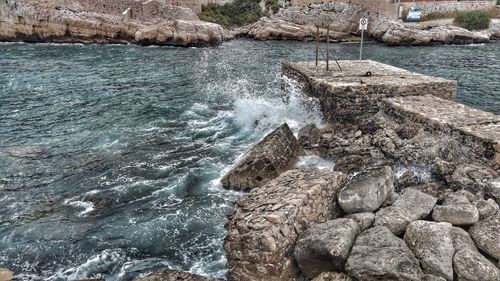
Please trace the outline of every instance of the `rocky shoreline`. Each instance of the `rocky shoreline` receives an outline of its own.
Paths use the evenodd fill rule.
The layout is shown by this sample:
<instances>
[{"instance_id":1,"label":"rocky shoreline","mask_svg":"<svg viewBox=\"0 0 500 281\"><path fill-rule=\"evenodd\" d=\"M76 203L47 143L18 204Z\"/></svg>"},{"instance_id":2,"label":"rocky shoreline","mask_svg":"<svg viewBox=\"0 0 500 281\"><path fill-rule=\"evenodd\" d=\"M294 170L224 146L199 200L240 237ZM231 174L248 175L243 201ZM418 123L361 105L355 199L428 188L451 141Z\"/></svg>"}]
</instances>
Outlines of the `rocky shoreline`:
<instances>
[{"instance_id":1,"label":"rocky shoreline","mask_svg":"<svg viewBox=\"0 0 500 281\"><path fill-rule=\"evenodd\" d=\"M326 24L330 25L329 39L333 42L351 42L359 40L358 21L363 16L368 18L370 22L366 36L370 39L390 45L422 45L486 43L500 38L500 20L493 20L488 30L472 32L456 26L450 20L420 23L406 23L389 19L377 13L354 4L342 3L313 4L306 6L287 6L275 14L263 18L251 25L231 30L227 30L217 24L202 21L188 8L168 4L160 0L136 1L132 0L118 1L99 0L94 2L61 0L54 1L6 0L0 2L0 41L46 42L65 43L115 43L124 44L131 43L143 45L200 46L212 46L237 37L246 37L258 40L288 40L311 41L316 39L316 25L320 25L320 40L326 41Z\"/></svg>"}]
</instances>

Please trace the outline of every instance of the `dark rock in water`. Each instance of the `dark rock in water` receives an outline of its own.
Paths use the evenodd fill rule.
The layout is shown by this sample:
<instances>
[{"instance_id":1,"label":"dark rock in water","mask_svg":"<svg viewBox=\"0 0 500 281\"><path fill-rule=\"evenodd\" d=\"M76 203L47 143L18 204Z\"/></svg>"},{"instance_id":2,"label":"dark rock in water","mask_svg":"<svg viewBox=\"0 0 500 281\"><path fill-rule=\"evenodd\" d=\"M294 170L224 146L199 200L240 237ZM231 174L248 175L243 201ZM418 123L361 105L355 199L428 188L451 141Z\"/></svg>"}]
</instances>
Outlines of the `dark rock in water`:
<instances>
[{"instance_id":1,"label":"dark rock in water","mask_svg":"<svg viewBox=\"0 0 500 281\"><path fill-rule=\"evenodd\" d=\"M394 191L394 184L395 178L392 169L389 167L384 167L382 168L374 169L357 175L352 178L340 192L338 200L339 204L343 210L347 213L372 212L378 209Z\"/></svg>"},{"instance_id":2,"label":"dark rock in water","mask_svg":"<svg viewBox=\"0 0 500 281\"><path fill-rule=\"evenodd\" d=\"M329 221L319 224L313 226L300 235L295 246L294 252L294 256L303 274L309 278L314 278L323 272L334 271L343 271L345 263L356 238L360 231L358 223L351 219L342 218Z\"/></svg>"},{"instance_id":3,"label":"dark rock in water","mask_svg":"<svg viewBox=\"0 0 500 281\"><path fill-rule=\"evenodd\" d=\"M405 232L404 239L406 243L420 262L424 273L442 277L449 281L453 281L453 272L452 259L455 251L452 238L450 232L452 228L452 225L448 223L439 223L419 220L410 223Z\"/></svg>"},{"instance_id":4,"label":"dark rock in water","mask_svg":"<svg viewBox=\"0 0 500 281\"><path fill-rule=\"evenodd\" d=\"M461 226L466 225L471 225L478 222L479 218L479 213L477 209L469 200L466 196L457 194L449 194L445 199L442 205L435 206L433 212L432 216L434 221L439 222L448 222L453 225L457 225Z\"/></svg>"},{"instance_id":5,"label":"dark rock in water","mask_svg":"<svg viewBox=\"0 0 500 281\"><path fill-rule=\"evenodd\" d=\"M237 190L248 191L256 187L260 187L270 180L275 178L285 171L293 167L298 157L304 153L303 150L287 124L285 123L277 129L269 134L262 140L249 150L241 160L222 178L221 183L225 188Z\"/></svg>"},{"instance_id":6,"label":"dark rock in water","mask_svg":"<svg viewBox=\"0 0 500 281\"><path fill-rule=\"evenodd\" d=\"M325 272L323 273L322 273L312 280L313 281L352 281L352 280L348 275L344 273L334 272Z\"/></svg>"},{"instance_id":7,"label":"dark rock in water","mask_svg":"<svg viewBox=\"0 0 500 281\"><path fill-rule=\"evenodd\" d=\"M390 230L383 226L376 226L361 233L356 240L346 264L346 270L349 275L357 280L421 280L423 275L422 270L420 269L418 261L402 239L392 234Z\"/></svg>"},{"instance_id":8,"label":"dark rock in water","mask_svg":"<svg viewBox=\"0 0 500 281\"><path fill-rule=\"evenodd\" d=\"M351 214L344 217L352 219L357 222L359 226L361 231L363 231L369 228L373 225L375 218L375 214L368 212L364 213L361 213Z\"/></svg>"},{"instance_id":9,"label":"dark rock in water","mask_svg":"<svg viewBox=\"0 0 500 281\"><path fill-rule=\"evenodd\" d=\"M467 249L463 249L456 252L454 256L453 261L454 269L459 281L496 281L500 280L500 269L494 264L478 252Z\"/></svg>"},{"instance_id":10,"label":"dark rock in water","mask_svg":"<svg viewBox=\"0 0 500 281\"><path fill-rule=\"evenodd\" d=\"M388 227L395 235L400 235L405 231L408 224L416 220L425 218L432 210L437 201L437 199L429 195L413 189L407 189L393 205L379 210L376 214L374 225L380 225Z\"/></svg>"},{"instance_id":11,"label":"dark rock in water","mask_svg":"<svg viewBox=\"0 0 500 281\"><path fill-rule=\"evenodd\" d=\"M239 198L235 204L233 213L229 216L229 220L225 227L228 231L224 243L224 247L228 261L229 273L230 280L293 280L299 274L299 269L293 257L293 249L299 235L314 224L334 219L338 216L336 200L336 195L345 182L346 178L342 173L325 170L317 170L295 169L283 173L277 178Z\"/></svg>"},{"instance_id":12,"label":"dark rock in water","mask_svg":"<svg viewBox=\"0 0 500 281\"><path fill-rule=\"evenodd\" d=\"M137 278L136 281L222 281L222 279L216 279L202 276L186 272L182 272L169 269L164 269L144 277Z\"/></svg>"},{"instance_id":13,"label":"dark rock in water","mask_svg":"<svg viewBox=\"0 0 500 281\"><path fill-rule=\"evenodd\" d=\"M317 144L321 136L320 135L320 131L315 124L310 124L300 129L300 130L298 134L298 141L302 147L306 148L310 148L316 144Z\"/></svg>"},{"instance_id":14,"label":"dark rock in water","mask_svg":"<svg viewBox=\"0 0 500 281\"><path fill-rule=\"evenodd\" d=\"M469 233L479 249L481 249L483 252L496 259L500 259L500 213L496 212L498 213L485 219L481 220L469 229Z\"/></svg>"}]
</instances>

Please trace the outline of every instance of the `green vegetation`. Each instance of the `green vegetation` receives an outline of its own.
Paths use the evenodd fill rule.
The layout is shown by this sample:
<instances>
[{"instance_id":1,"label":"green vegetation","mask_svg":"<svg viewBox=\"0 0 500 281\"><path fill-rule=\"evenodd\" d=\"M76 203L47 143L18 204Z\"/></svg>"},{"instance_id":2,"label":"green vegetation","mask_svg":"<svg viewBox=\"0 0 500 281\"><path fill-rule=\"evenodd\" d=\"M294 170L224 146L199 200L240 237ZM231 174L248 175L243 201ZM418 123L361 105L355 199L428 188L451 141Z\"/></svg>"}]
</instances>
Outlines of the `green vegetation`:
<instances>
[{"instance_id":1,"label":"green vegetation","mask_svg":"<svg viewBox=\"0 0 500 281\"><path fill-rule=\"evenodd\" d=\"M459 26L469 30L480 30L487 29L489 26L491 20L488 14L478 11L472 11L470 12L464 12L459 14L455 19L455 21Z\"/></svg>"},{"instance_id":2,"label":"green vegetation","mask_svg":"<svg viewBox=\"0 0 500 281\"><path fill-rule=\"evenodd\" d=\"M260 5L259 6L260 0L235 0L234 2L223 5L211 4L202 7L202 11L199 16L201 20L218 23L225 27L234 27L246 25L255 22L267 14L262 11ZM266 10L275 13L279 10L278 0L266 0L265 4L266 6Z\"/></svg>"}]
</instances>

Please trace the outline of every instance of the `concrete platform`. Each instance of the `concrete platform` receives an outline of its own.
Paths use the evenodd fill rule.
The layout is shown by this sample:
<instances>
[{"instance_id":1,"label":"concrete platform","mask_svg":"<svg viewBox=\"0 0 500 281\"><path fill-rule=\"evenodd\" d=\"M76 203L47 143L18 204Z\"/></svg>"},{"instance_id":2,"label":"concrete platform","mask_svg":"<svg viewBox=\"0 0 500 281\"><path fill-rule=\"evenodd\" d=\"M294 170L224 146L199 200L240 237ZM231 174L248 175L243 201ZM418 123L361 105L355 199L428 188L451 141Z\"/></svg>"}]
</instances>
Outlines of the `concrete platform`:
<instances>
[{"instance_id":1,"label":"concrete platform","mask_svg":"<svg viewBox=\"0 0 500 281\"><path fill-rule=\"evenodd\" d=\"M356 123L380 110L380 103L384 98L402 96L420 96L430 94L446 99L453 99L456 95L457 85L456 81L427 76L370 60L359 61L355 60L344 60L338 61L343 71L340 71L334 60L330 62L330 71L326 71L326 63L321 61L317 68L314 62L283 63L283 74L303 83L306 94L319 99L325 118L329 121L337 121L351 123Z\"/></svg>"}]
</instances>

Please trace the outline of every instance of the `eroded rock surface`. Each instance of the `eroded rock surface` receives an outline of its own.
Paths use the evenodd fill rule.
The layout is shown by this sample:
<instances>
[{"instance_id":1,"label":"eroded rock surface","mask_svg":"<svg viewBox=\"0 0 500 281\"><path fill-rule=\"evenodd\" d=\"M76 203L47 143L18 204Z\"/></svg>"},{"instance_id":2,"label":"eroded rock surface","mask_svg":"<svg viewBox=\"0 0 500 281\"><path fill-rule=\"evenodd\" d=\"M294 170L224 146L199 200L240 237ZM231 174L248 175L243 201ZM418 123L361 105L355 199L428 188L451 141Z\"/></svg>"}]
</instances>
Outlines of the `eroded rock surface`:
<instances>
[{"instance_id":1,"label":"eroded rock surface","mask_svg":"<svg viewBox=\"0 0 500 281\"><path fill-rule=\"evenodd\" d=\"M234 211L229 217L229 222L225 225L228 232L224 244L229 266L229 277L233 280L288 280L288 278L295 278L299 271L292 255L294 246L299 235L312 225L334 219L337 215L336 194L347 178L341 172L331 172L327 170L313 170L295 169L283 173L277 178L243 196L235 204Z\"/></svg>"},{"instance_id":2,"label":"eroded rock surface","mask_svg":"<svg viewBox=\"0 0 500 281\"><path fill-rule=\"evenodd\" d=\"M137 277L136 281L222 281L219 279L215 279L185 272L182 272L169 269L164 269L144 277L138 278Z\"/></svg>"},{"instance_id":3,"label":"eroded rock surface","mask_svg":"<svg viewBox=\"0 0 500 281\"><path fill-rule=\"evenodd\" d=\"M256 187L262 186L267 182L277 177L283 172L293 167L296 162L298 157L304 153L303 150L287 124L285 123L269 134L262 140L250 149L236 165L222 178L221 183L225 188L237 190L248 191Z\"/></svg>"},{"instance_id":4,"label":"eroded rock surface","mask_svg":"<svg viewBox=\"0 0 500 281\"><path fill-rule=\"evenodd\" d=\"M348 275L344 273L334 272L324 272L312 280L315 281L352 281L352 280Z\"/></svg>"},{"instance_id":5,"label":"eroded rock surface","mask_svg":"<svg viewBox=\"0 0 500 281\"><path fill-rule=\"evenodd\" d=\"M358 223L351 219L341 218L315 225L305 231L300 236L295 246L294 252L294 256L303 274L309 278L314 278L323 272L338 271L343 271L345 263L349 255L352 246L360 230Z\"/></svg>"},{"instance_id":6,"label":"eroded rock surface","mask_svg":"<svg viewBox=\"0 0 500 281\"><path fill-rule=\"evenodd\" d=\"M454 267L456 273L459 281L493 281L500 280L500 269L490 261L478 252L467 249L463 249L456 252L453 259Z\"/></svg>"},{"instance_id":7,"label":"eroded rock surface","mask_svg":"<svg viewBox=\"0 0 500 281\"><path fill-rule=\"evenodd\" d=\"M380 210L376 213L375 221L375 225L380 225L388 227L395 235L401 234L405 231L408 224L416 220L422 219L428 215L432 210L437 201L437 199L429 195L413 189L407 189L392 206L387 207Z\"/></svg>"},{"instance_id":8,"label":"eroded rock surface","mask_svg":"<svg viewBox=\"0 0 500 281\"><path fill-rule=\"evenodd\" d=\"M387 228L383 226L376 226L361 233L356 240L346 264L346 270L349 275L357 280L421 280L423 275L417 260L404 241L396 236Z\"/></svg>"},{"instance_id":9,"label":"eroded rock surface","mask_svg":"<svg viewBox=\"0 0 500 281\"><path fill-rule=\"evenodd\" d=\"M447 196L442 205L435 206L433 212L432 216L434 221L441 222L448 222L454 225L471 225L478 222L479 218L479 213L477 209L469 200L466 196L457 194L454 194Z\"/></svg>"},{"instance_id":10,"label":"eroded rock surface","mask_svg":"<svg viewBox=\"0 0 500 281\"><path fill-rule=\"evenodd\" d=\"M339 204L343 210L348 213L372 212L376 210L387 200L388 196L394 192L394 183L395 179L391 167L384 167L382 168L374 169L357 175L352 178L340 192L338 200Z\"/></svg>"},{"instance_id":11,"label":"eroded rock surface","mask_svg":"<svg viewBox=\"0 0 500 281\"><path fill-rule=\"evenodd\" d=\"M479 249L483 251L487 254L496 259L500 259L500 212L494 215L484 219L480 221L474 225L470 228L469 233Z\"/></svg>"}]
</instances>

